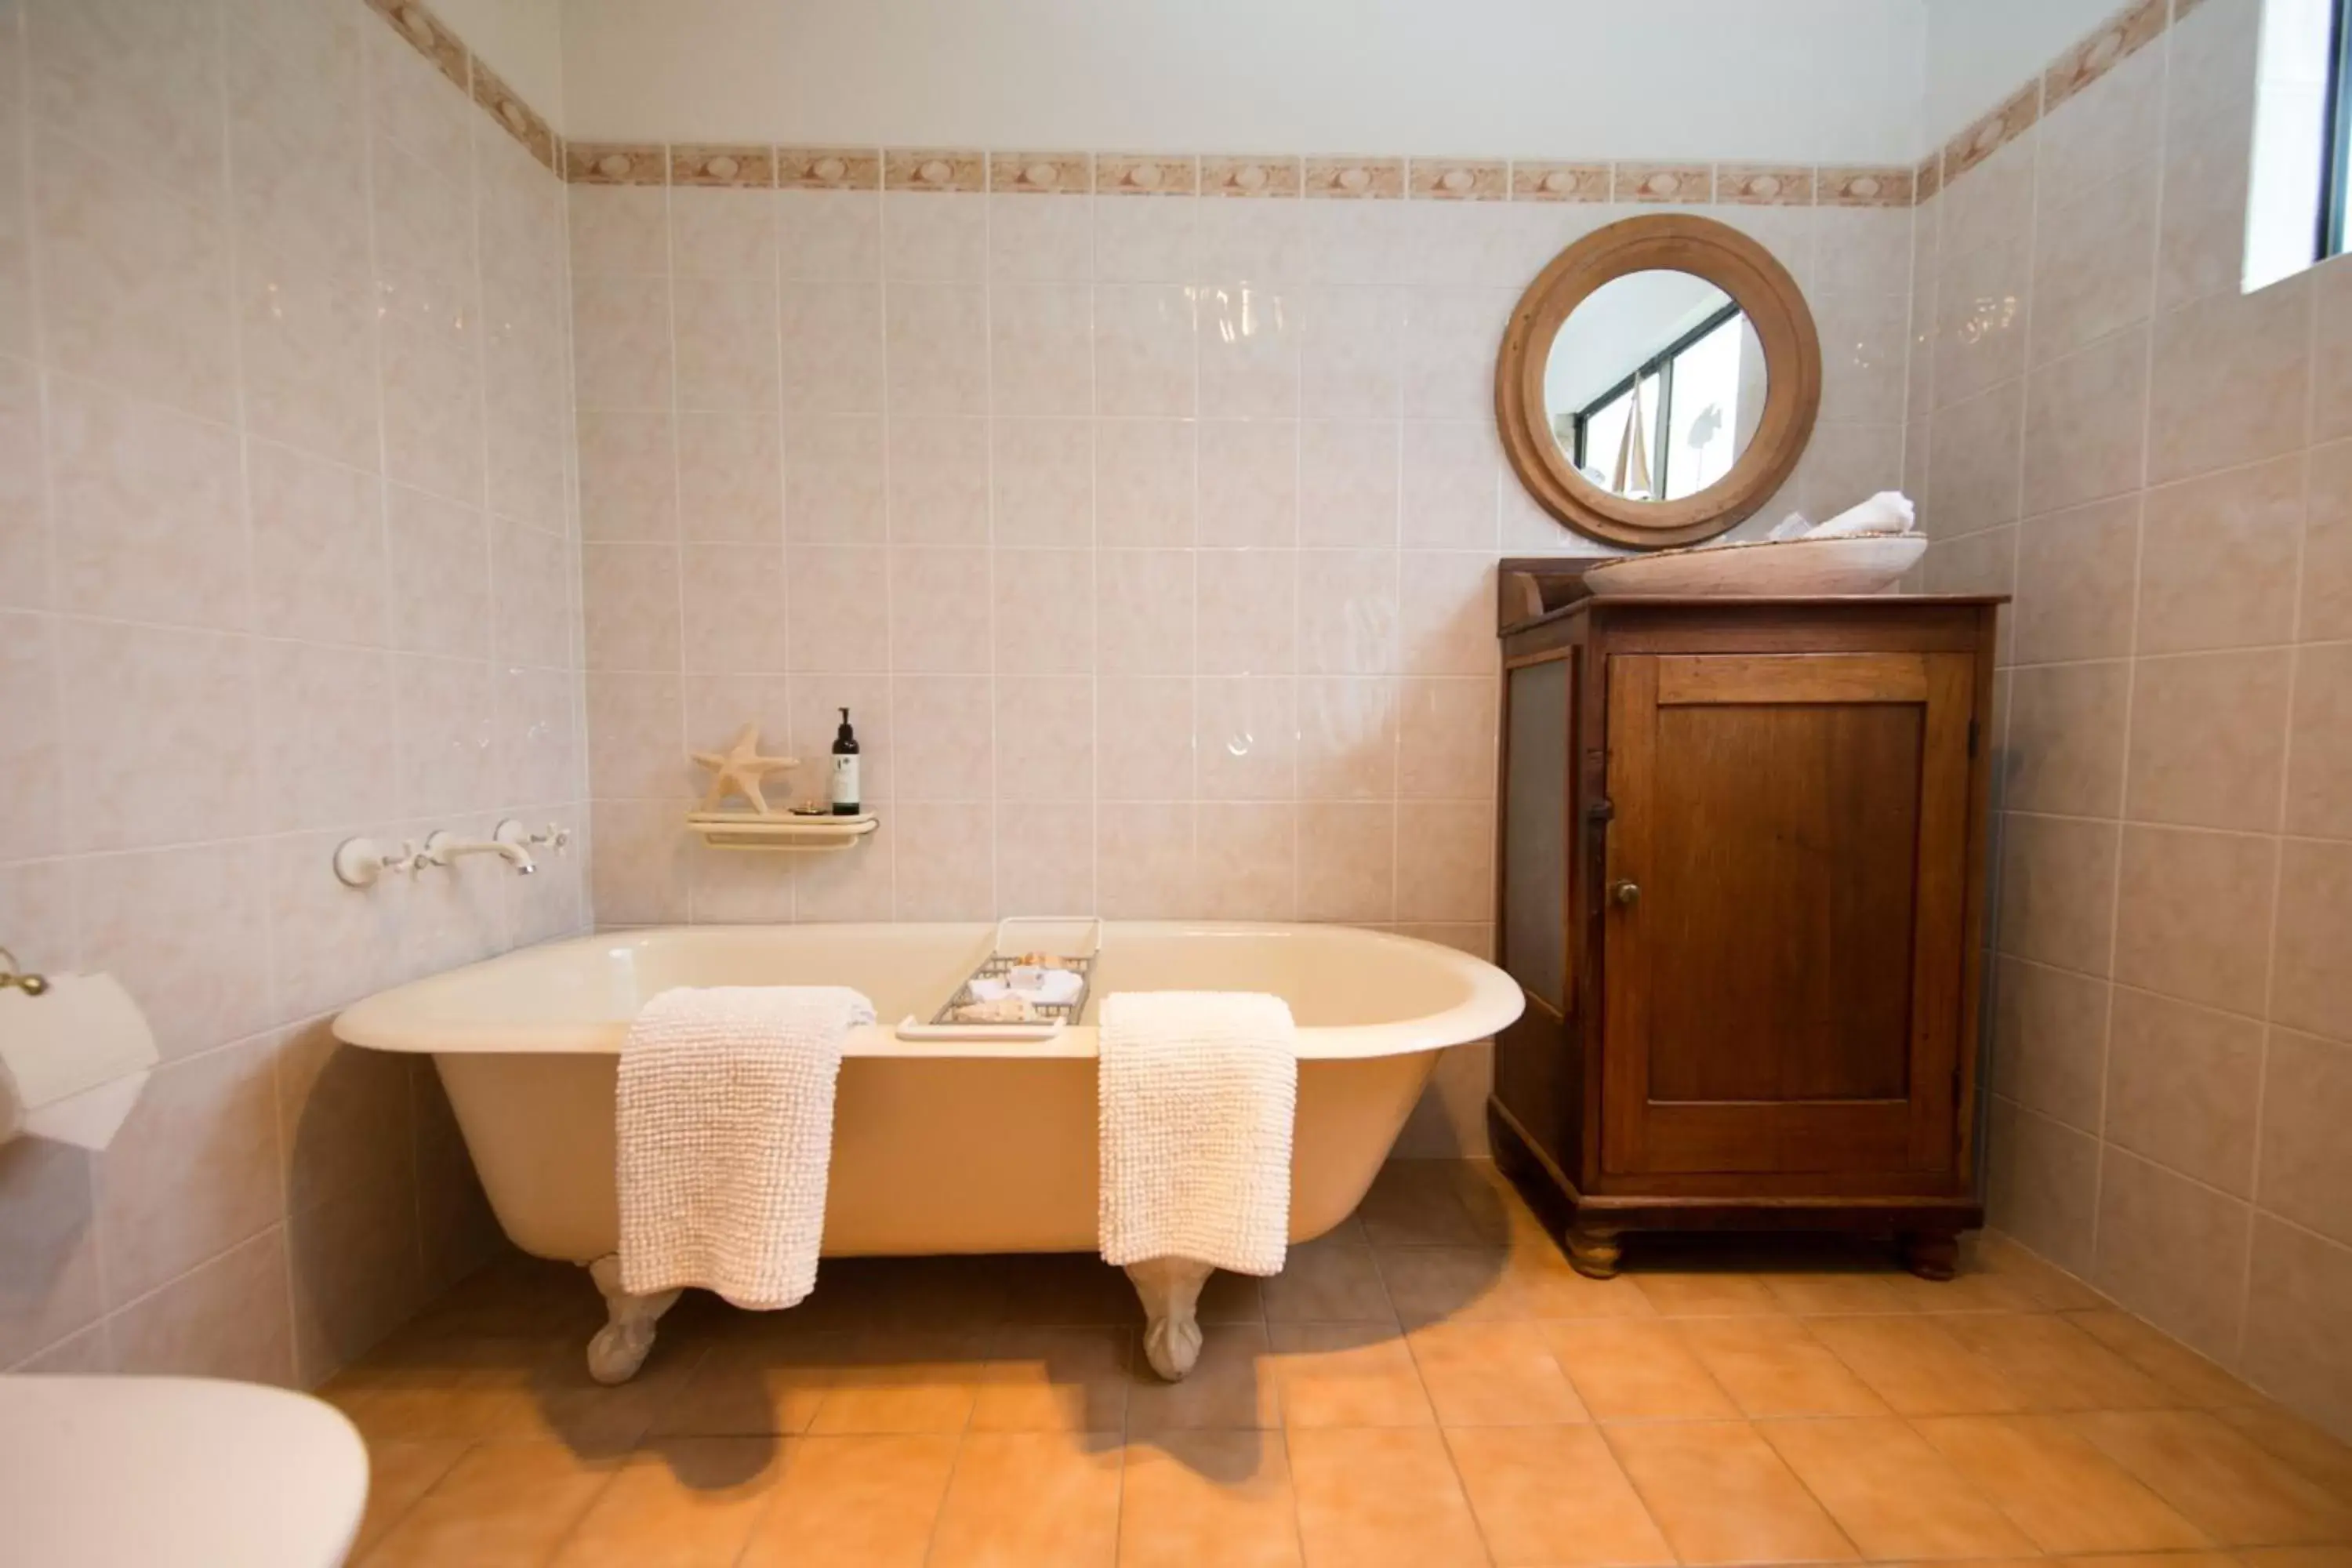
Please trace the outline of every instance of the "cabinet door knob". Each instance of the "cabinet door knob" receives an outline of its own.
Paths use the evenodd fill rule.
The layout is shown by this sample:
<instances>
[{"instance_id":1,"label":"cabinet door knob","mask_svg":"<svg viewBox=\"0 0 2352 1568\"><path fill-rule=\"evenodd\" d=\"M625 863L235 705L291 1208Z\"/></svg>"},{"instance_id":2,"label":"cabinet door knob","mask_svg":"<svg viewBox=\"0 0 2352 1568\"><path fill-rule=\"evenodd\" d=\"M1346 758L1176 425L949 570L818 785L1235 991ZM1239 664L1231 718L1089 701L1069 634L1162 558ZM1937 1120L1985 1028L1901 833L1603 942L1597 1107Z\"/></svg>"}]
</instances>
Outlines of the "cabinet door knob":
<instances>
[{"instance_id":1,"label":"cabinet door knob","mask_svg":"<svg viewBox=\"0 0 2352 1568\"><path fill-rule=\"evenodd\" d=\"M1622 907L1630 908L1638 903L1643 893L1638 884L1631 880L1621 879L1611 884L1610 893L1614 902Z\"/></svg>"}]
</instances>

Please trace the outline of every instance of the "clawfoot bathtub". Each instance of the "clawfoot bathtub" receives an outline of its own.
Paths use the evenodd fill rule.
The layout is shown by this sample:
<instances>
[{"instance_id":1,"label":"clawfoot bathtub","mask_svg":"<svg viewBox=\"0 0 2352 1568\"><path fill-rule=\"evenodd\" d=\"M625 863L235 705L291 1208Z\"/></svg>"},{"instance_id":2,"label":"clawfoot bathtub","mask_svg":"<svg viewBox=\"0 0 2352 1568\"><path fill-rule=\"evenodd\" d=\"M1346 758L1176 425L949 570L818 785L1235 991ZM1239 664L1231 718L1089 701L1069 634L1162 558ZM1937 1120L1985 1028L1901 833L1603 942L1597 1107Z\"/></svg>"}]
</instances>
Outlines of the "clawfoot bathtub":
<instances>
[{"instance_id":1,"label":"clawfoot bathtub","mask_svg":"<svg viewBox=\"0 0 2352 1568\"><path fill-rule=\"evenodd\" d=\"M1339 926L1114 922L1105 927L1089 1008L1082 1023L1045 1044L897 1039L891 1026L907 1015L927 1019L989 950L992 928L981 924L709 927L614 933L524 950L378 994L341 1014L334 1030L355 1047L432 1055L492 1207L509 1238L526 1252L590 1267L611 1318L589 1351L592 1372L611 1383L635 1373L675 1293L632 1298L618 1288L614 1106L617 1055L632 1017L653 994L674 985L833 984L865 991L882 1023L851 1032L838 1084L823 1247L826 1257L1093 1250L1097 1226L1096 1005L1113 990L1257 990L1284 997L1297 1020L1299 1065L1289 1237L1304 1242L1339 1225L1364 1196L1443 1049L1491 1036L1518 1016L1522 994L1498 969L1451 949L1396 935ZM1161 1376L1181 1377L1199 1351L1192 1305L1210 1270L1186 1259L1162 1259L1128 1270L1147 1312L1146 1351Z\"/></svg>"}]
</instances>

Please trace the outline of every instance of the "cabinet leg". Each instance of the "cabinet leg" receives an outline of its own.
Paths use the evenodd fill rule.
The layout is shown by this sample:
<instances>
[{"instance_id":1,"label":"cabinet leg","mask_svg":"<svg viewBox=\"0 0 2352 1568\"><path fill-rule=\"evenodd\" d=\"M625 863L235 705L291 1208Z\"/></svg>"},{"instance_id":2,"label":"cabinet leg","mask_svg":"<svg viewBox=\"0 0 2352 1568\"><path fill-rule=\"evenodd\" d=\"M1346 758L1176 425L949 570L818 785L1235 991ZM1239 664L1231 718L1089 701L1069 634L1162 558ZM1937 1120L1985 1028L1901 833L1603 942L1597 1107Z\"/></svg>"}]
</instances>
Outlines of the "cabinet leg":
<instances>
[{"instance_id":1,"label":"cabinet leg","mask_svg":"<svg viewBox=\"0 0 2352 1568\"><path fill-rule=\"evenodd\" d=\"M1947 1281L1956 1277L1959 1239L1956 1231L1908 1233L1902 1239L1905 1262L1911 1272L1929 1280Z\"/></svg>"},{"instance_id":2,"label":"cabinet leg","mask_svg":"<svg viewBox=\"0 0 2352 1568\"><path fill-rule=\"evenodd\" d=\"M1613 1279L1618 1272L1622 1250L1621 1239L1617 1232L1580 1224L1570 1226L1565 1233L1564 1243L1572 1268L1580 1274L1599 1279Z\"/></svg>"}]
</instances>

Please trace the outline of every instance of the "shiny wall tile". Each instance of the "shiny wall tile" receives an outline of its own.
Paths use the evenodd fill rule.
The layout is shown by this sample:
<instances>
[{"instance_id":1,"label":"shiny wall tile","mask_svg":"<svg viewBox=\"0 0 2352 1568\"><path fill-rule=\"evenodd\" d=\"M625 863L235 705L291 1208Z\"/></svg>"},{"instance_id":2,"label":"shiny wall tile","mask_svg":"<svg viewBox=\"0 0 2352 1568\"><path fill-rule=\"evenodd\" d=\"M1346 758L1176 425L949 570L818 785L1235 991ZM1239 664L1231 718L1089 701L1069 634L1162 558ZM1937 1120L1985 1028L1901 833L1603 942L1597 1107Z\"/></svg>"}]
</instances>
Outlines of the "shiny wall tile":
<instances>
[{"instance_id":1,"label":"shiny wall tile","mask_svg":"<svg viewBox=\"0 0 2352 1568\"><path fill-rule=\"evenodd\" d=\"M2343 1314L2352 1258L2352 1192L2315 1182L2314 1108L2336 1092L2336 1058L2352 1050L2352 1014L2320 944L2352 940L2351 818L2337 809L2345 638L2341 428L2313 405L2329 397L2349 269L2340 258L2249 296L2238 291L2259 7L2134 0L1943 150L1922 216L1918 274L1937 288L1936 330L1912 380L1937 395L1927 468L1928 580L2013 582L1997 929L1990 1163L1993 1220L2202 1352L2339 1432L2352 1429L2352 1352L2316 1323ZM2172 1264L2192 1252L2213 1264L2190 1283Z\"/></svg>"},{"instance_id":2,"label":"shiny wall tile","mask_svg":"<svg viewBox=\"0 0 2352 1568\"><path fill-rule=\"evenodd\" d=\"M345 836L419 837L436 826L480 834L506 814L585 829L564 190L553 132L422 5L172 5L0 4L0 122L12 171L0 186L0 554L8 582L0 679L9 720L0 749L0 939L46 966L111 972L144 1006L167 1061L104 1155L20 1143L0 1157L0 1371L26 1363L316 1383L480 1258L482 1236L449 1219L478 1205L463 1161L418 1163L440 1090L397 1062L335 1046L322 1020L370 990L584 925L583 845L522 887L494 875L354 892L333 881L328 858ZM600 527L633 538L673 514L617 482L599 494Z\"/></svg>"}]
</instances>

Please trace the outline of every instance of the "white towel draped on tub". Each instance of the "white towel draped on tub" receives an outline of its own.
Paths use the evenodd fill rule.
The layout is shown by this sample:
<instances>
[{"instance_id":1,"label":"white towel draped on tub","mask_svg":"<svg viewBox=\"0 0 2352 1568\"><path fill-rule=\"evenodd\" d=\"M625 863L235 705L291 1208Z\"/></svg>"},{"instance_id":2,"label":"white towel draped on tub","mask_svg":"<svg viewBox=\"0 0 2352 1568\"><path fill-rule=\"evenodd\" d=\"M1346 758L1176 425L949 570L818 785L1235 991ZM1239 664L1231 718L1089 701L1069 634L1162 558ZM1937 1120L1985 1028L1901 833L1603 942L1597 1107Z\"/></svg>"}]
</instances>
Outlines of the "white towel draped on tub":
<instances>
[{"instance_id":1,"label":"white towel draped on tub","mask_svg":"<svg viewBox=\"0 0 2352 1568\"><path fill-rule=\"evenodd\" d=\"M1098 1077L1099 1241L1104 1260L1120 1266L1175 1257L1259 1277L1279 1272L1286 1256L1297 1076L1293 1018L1281 998L1255 994L1166 992L1111 994L1100 1010Z\"/></svg>"},{"instance_id":2,"label":"white towel draped on tub","mask_svg":"<svg viewBox=\"0 0 2352 1568\"><path fill-rule=\"evenodd\" d=\"M869 1000L842 986L674 988L656 995L638 1014L621 1053L616 1105L620 1279L625 1291L642 1295L688 1286L708 1287L741 1308L772 1309L795 1305L814 1288L825 1206L835 1087L846 1032L876 1017Z\"/></svg>"}]
</instances>

